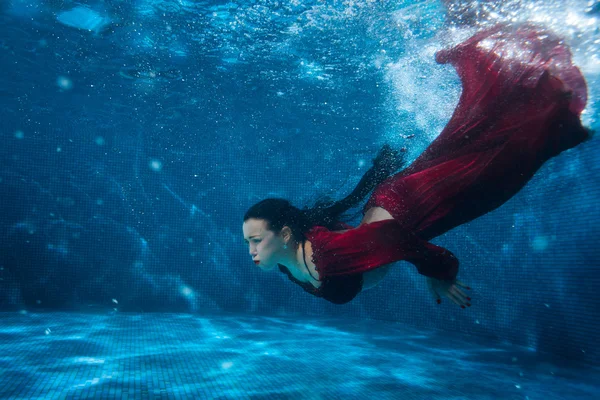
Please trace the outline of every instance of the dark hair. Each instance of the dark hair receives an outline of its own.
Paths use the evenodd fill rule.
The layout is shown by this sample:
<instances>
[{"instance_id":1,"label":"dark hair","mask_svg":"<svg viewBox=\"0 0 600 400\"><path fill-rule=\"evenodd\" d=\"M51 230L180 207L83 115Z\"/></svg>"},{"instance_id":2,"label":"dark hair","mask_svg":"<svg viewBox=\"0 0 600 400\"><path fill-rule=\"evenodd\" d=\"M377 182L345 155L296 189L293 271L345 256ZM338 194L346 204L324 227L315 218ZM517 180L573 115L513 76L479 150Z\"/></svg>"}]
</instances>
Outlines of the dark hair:
<instances>
[{"instance_id":1,"label":"dark hair","mask_svg":"<svg viewBox=\"0 0 600 400\"><path fill-rule=\"evenodd\" d=\"M266 221L269 229L275 231L279 231L285 226L289 226L296 239L300 240L304 237L304 233L314 226L323 226L329 229L335 229L338 223L348 218L345 214L348 210L358 205L378 184L382 182L405 164L403 155L406 150L402 149L402 154L391 149L389 145L384 145L373 162L373 166L365 173L353 191L345 198L335 202L327 200L318 200L313 207L300 209L292 205L288 200L280 198L267 198L250 207L244 216L244 222L250 219L262 219Z\"/></svg>"}]
</instances>

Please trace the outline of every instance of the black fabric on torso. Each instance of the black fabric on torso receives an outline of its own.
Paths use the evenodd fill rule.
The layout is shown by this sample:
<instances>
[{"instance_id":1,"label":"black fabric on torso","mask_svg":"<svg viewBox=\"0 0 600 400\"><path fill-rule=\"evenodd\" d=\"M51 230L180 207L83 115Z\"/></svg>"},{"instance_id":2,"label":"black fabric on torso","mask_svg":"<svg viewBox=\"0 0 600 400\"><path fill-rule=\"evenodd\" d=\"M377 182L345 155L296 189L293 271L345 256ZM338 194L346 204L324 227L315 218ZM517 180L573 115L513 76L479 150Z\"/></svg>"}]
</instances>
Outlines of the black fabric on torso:
<instances>
[{"instance_id":1,"label":"black fabric on torso","mask_svg":"<svg viewBox=\"0 0 600 400\"><path fill-rule=\"evenodd\" d=\"M317 297L320 297L334 304L344 304L352 300L362 290L363 282L362 274L357 274L349 276L344 276L327 278L323 280L319 288L314 287L311 283L297 280L285 266L279 264L280 271L286 274L290 280L303 288L307 292Z\"/></svg>"}]
</instances>

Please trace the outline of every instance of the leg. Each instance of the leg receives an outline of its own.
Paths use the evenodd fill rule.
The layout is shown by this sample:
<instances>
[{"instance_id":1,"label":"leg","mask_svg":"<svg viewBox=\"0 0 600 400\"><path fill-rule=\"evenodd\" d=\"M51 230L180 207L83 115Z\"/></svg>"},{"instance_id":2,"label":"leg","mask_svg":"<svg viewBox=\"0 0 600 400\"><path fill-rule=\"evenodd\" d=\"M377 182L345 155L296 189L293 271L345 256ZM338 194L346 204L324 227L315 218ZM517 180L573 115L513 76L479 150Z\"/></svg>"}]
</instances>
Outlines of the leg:
<instances>
[{"instance_id":1,"label":"leg","mask_svg":"<svg viewBox=\"0 0 600 400\"><path fill-rule=\"evenodd\" d=\"M371 207L366 211L362 220L361 221L360 225L367 224L384 220L393 219L393 217L388 211L381 207Z\"/></svg>"}]
</instances>

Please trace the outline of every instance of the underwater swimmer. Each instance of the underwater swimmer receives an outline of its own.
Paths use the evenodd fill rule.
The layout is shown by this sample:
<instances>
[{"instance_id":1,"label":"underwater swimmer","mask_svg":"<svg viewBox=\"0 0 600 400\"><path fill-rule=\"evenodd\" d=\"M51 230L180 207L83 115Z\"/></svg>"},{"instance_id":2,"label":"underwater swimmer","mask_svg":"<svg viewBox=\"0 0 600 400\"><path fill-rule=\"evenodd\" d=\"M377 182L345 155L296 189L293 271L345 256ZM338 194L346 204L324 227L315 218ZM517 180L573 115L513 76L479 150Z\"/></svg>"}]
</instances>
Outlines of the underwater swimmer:
<instances>
[{"instance_id":1,"label":"underwater swimmer","mask_svg":"<svg viewBox=\"0 0 600 400\"><path fill-rule=\"evenodd\" d=\"M267 271L278 269L311 294L337 304L345 304L383 279L392 263L402 260L410 262L427 278L428 288L439 304L444 296L462 308L470 306L471 298L464 292L470 288L457 279L459 262L451 252L428 241L458 226L496 209L517 193L546 161L590 139L590 132L581 125L580 117L587 100L586 83L578 68L572 64L570 51L561 39L549 31L527 24L512 26L501 25L478 33L461 44L435 54L438 63L450 63L455 67L462 82L462 94L452 117L442 132L413 163L398 172L401 156L385 145L370 168L349 197L329 205L320 205L307 209L298 209L285 199L269 198L254 205L244 214L243 231L253 261L261 269ZM371 195L363 209L363 219L356 228L340 222L344 212L357 205L372 191Z\"/></svg>"}]
</instances>

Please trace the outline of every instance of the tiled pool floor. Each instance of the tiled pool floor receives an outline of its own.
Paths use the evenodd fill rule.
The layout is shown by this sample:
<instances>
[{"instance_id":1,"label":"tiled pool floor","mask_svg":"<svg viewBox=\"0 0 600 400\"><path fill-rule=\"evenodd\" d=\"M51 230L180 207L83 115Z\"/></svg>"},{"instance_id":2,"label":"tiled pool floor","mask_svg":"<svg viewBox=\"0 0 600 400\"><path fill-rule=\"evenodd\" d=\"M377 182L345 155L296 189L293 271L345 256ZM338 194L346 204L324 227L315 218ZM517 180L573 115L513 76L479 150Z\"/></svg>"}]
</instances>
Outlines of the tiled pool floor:
<instances>
[{"instance_id":1,"label":"tiled pool floor","mask_svg":"<svg viewBox=\"0 0 600 400\"><path fill-rule=\"evenodd\" d=\"M567 368L545 362L533 351L506 345L490 344L469 337L453 336L382 321L314 318L264 317L241 315L204 316L183 314L152 314L0 313L0 398L19 399L179 399L513 399L576 400L600 398L600 369L591 367Z\"/></svg>"}]
</instances>

